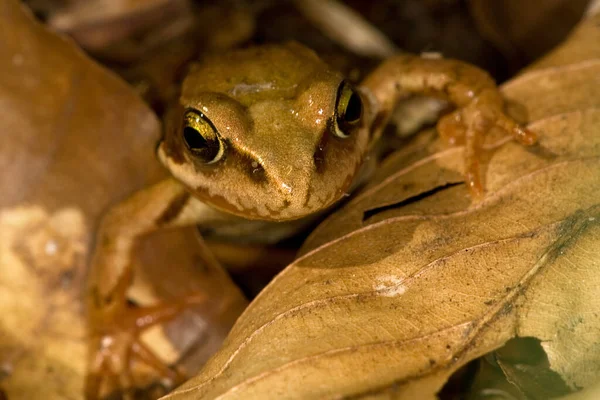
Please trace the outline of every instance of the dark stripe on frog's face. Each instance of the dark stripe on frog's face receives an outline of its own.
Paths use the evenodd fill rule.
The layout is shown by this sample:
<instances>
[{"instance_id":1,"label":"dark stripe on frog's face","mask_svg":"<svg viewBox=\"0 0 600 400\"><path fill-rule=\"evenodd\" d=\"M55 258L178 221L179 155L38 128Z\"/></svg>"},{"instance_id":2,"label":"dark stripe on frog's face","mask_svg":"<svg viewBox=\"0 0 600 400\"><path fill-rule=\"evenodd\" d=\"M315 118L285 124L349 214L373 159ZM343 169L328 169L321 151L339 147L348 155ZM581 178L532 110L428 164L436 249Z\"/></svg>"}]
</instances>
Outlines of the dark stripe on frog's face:
<instances>
[{"instance_id":1,"label":"dark stripe on frog's face","mask_svg":"<svg viewBox=\"0 0 600 400\"><path fill-rule=\"evenodd\" d=\"M227 143L227 156L230 160L227 161L236 164L239 169L244 172L247 177L257 184L266 184L269 178L259 158L232 145L229 140Z\"/></svg>"},{"instance_id":2,"label":"dark stripe on frog's face","mask_svg":"<svg viewBox=\"0 0 600 400\"><path fill-rule=\"evenodd\" d=\"M315 170L319 175L325 171L327 158L326 155L327 148L330 137L330 130L328 127L323 133L320 140L317 144L315 150L313 154L313 161L315 166Z\"/></svg>"},{"instance_id":3,"label":"dark stripe on frog's face","mask_svg":"<svg viewBox=\"0 0 600 400\"><path fill-rule=\"evenodd\" d=\"M163 151L173 164L182 164L185 162L184 151L184 146L181 139L181 130L184 110L183 106L178 103L169 108L165 114L163 126L163 137L157 147L156 152Z\"/></svg>"}]
</instances>

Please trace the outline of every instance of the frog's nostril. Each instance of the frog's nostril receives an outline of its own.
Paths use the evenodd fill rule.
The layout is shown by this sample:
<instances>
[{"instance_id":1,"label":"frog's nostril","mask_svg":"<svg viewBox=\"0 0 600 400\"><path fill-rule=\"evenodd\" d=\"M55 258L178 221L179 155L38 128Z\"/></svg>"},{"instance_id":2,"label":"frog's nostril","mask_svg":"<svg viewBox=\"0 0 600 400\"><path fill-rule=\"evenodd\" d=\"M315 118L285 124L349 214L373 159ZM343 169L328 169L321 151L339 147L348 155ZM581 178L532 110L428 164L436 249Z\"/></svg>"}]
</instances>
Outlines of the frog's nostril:
<instances>
[{"instance_id":1,"label":"frog's nostril","mask_svg":"<svg viewBox=\"0 0 600 400\"><path fill-rule=\"evenodd\" d=\"M264 183L267 181L267 177L266 172L262 164L258 161L254 159L246 159L244 162L244 169L248 177L255 182L260 183Z\"/></svg>"}]
</instances>

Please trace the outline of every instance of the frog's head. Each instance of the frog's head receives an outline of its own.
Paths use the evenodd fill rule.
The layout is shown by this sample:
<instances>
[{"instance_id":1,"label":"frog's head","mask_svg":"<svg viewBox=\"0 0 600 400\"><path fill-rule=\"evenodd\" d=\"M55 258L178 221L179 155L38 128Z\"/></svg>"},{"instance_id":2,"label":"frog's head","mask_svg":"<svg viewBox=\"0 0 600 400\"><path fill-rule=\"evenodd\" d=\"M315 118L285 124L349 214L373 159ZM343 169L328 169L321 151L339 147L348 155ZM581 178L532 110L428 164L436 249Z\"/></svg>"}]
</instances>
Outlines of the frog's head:
<instances>
[{"instance_id":1,"label":"frog's head","mask_svg":"<svg viewBox=\"0 0 600 400\"><path fill-rule=\"evenodd\" d=\"M310 50L298 44L293 44L257 47L208 57L200 64L194 65L184 82L179 103L172 111L166 123L165 136L158 149L159 157L172 174L205 202L225 211L248 218L278 220L299 218L326 208L342 197L349 187L359 168L368 143L368 131L364 116L362 95Z\"/></svg>"}]
</instances>

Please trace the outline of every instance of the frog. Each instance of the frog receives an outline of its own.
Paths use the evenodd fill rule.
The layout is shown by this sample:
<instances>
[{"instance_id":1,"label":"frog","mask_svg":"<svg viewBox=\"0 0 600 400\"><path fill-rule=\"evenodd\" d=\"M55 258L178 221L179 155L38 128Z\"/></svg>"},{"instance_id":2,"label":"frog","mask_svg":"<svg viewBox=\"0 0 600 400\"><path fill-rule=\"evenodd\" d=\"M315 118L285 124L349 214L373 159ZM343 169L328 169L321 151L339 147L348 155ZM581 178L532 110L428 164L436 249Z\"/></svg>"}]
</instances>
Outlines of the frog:
<instances>
[{"instance_id":1,"label":"frog","mask_svg":"<svg viewBox=\"0 0 600 400\"><path fill-rule=\"evenodd\" d=\"M368 177L364 167L399 101L415 93L442 97L455 108L436 123L439 134L453 144L464 146L464 182L474 202L479 201L485 195L479 168L484 135L492 128L499 128L523 145L534 145L537 135L518 123L505 112L505 100L490 75L475 66L457 60L398 54L382 62L358 85L352 84L310 49L296 42L251 47L210 55L191 66L182 84L179 98L167 113L163 135L157 147L157 157L170 173L170 177L138 191L125 200L111 207L102 220L96 238L87 290L89 354L85 394L88 399L98 398L102 381L117 376L118 390L131 390L132 380L129 367L133 359L146 363L171 382L179 382L184 374L166 364L138 338L145 328L168 321L195 302L203 301L201 295L175 302L130 309L127 300L127 291L132 281L131 252L141 236L156 231L194 225L230 236L247 235L268 242L275 242L291 235L332 208Z\"/></svg>"}]
</instances>

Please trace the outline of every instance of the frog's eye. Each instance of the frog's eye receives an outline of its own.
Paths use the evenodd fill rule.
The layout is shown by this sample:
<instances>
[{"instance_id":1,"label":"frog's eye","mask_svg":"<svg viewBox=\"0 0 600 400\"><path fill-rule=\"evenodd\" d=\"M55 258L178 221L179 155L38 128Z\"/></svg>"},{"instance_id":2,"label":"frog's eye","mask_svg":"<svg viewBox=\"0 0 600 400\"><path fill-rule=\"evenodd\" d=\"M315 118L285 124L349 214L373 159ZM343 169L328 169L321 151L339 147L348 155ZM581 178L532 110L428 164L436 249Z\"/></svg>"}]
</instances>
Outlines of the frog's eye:
<instances>
[{"instance_id":1,"label":"frog's eye","mask_svg":"<svg viewBox=\"0 0 600 400\"><path fill-rule=\"evenodd\" d=\"M183 139L189 151L196 157L200 159L205 163L210 164L217 162L223 157L225 151L223 142L219 137L215 128L208 118L202 113L193 109L188 109L184 112L182 133Z\"/></svg>"},{"instance_id":2,"label":"frog's eye","mask_svg":"<svg viewBox=\"0 0 600 400\"><path fill-rule=\"evenodd\" d=\"M338 90L334 120L335 132L336 136L343 138L349 137L352 131L360 122L362 117L363 109L361 98L357 91L348 82L343 81Z\"/></svg>"}]
</instances>

